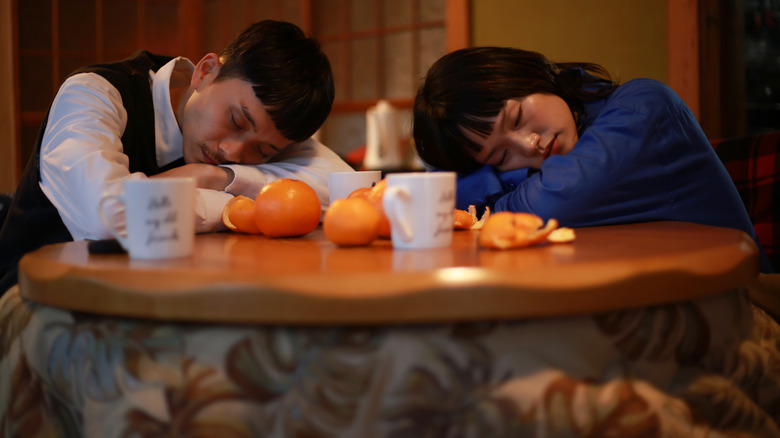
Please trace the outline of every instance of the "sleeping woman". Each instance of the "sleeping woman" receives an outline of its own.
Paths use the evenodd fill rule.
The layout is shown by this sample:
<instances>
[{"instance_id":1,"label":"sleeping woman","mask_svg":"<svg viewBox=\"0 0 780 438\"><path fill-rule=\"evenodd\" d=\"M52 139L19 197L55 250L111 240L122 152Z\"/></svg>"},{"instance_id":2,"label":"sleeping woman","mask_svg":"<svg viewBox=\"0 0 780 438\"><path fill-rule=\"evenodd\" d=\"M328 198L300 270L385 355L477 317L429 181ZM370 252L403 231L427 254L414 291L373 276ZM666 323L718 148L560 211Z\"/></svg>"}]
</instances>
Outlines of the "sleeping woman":
<instances>
[{"instance_id":1,"label":"sleeping woman","mask_svg":"<svg viewBox=\"0 0 780 438\"><path fill-rule=\"evenodd\" d=\"M590 63L553 63L539 53L512 48L478 47L459 50L442 57L429 70L415 97L413 135L418 156L432 169L456 171L459 175L457 190L457 208L464 209L471 204L494 211L530 212L545 219L556 218L562 226L575 227L668 220L734 228L747 232L761 249L747 212L732 181L688 106L667 86L652 79L634 79L622 84L613 81L603 67ZM768 260L761 250L761 271L773 272Z\"/></svg>"}]
</instances>

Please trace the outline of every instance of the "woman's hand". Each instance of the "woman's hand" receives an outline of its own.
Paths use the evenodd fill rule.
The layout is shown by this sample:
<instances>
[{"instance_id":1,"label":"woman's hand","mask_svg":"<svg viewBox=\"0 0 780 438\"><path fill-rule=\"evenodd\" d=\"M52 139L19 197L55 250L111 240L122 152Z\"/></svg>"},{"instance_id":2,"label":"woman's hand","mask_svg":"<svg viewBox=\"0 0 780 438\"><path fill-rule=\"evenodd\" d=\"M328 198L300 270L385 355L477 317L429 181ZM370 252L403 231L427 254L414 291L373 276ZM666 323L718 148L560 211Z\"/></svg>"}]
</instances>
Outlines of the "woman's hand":
<instances>
[{"instance_id":1,"label":"woman's hand","mask_svg":"<svg viewBox=\"0 0 780 438\"><path fill-rule=\"evenodd\" d=\"M188 164L163 172L152 177L153 178L188 177L196 178L196 187L200 188L224 191L234 178L234 173L230 168L201 163Z\"/></svg>"}]
</instances>

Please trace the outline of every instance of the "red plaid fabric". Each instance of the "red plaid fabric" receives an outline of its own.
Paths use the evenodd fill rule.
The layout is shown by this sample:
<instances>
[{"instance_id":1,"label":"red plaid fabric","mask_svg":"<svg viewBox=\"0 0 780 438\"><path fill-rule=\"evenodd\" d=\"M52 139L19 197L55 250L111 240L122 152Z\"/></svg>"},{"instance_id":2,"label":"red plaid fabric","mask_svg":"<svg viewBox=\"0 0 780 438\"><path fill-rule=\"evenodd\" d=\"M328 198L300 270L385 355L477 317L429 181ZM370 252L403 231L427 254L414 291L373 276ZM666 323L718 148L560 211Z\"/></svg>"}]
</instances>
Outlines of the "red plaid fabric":
<instances>
[{"instance_id":1,"label":"red plaid fabric","mask_svg":"<svg viewBox=\"0 0 780 438\"><path fill-rule=\"evenodd\" d=\"M732 178L753 223L757 236L776 273L780 271L780 214L773 206L778 204L776 198L780 193L780 131L736 138L711 140L712 145Z\"/></svg>"}]
</instances>

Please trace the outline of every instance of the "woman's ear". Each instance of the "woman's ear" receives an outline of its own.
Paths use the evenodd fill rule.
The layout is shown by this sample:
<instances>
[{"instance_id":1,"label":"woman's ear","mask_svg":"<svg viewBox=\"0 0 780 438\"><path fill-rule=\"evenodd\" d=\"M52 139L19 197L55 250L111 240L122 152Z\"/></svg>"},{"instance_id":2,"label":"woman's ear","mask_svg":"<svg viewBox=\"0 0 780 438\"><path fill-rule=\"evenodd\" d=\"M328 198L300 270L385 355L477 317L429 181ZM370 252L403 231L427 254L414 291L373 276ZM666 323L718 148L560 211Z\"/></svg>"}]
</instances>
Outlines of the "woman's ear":
<instances>
[{"instance_id":1,"label":"woman's ear","mask_svg":"<svg viewBox=\"0 0 780 438\"><path fill-rule=\"evenodd\" d=\"M207 53L197 64L193 72L190 85L193 89L198 88L202 83L212 81L217 75L222 64L221 63L219 57L216 53Z\"/></svg>"}]
</instances>

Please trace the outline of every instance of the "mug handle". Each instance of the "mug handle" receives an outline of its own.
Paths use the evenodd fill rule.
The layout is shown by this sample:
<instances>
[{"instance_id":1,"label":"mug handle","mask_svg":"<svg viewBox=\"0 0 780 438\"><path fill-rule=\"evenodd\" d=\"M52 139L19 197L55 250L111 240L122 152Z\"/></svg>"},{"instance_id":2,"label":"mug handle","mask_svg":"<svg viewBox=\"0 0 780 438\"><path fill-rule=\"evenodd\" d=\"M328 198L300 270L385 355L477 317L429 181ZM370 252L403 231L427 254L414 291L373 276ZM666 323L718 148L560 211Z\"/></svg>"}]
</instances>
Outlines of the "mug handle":
<instances>
[{"instance_id":1,"label":"mug handle","mask_svg":"<svg viewBox=\"0 0 780 438\"><path fill-rule=\"evenodd\" d=\"M124 198L120 195L106 195L99 201L98 208L98 214L100 219L103 224L122 246L126 250L128 250L128 242L126 237L121 235L115 228L113 224L107 219L103 212L103 206L105 202L111 199L114 199L123 204L124 204Z\"/></svg>"},{"instance_id":2,"label":"mug handle","mask_svg":"<svg viewBox=\"0 0 780 438\"><path fill-rule=\"evenodd\" d=\"M406 242L410 242L413 237L413 232L407 218L408 208L403 207L410 202L410 193L406 188L394 186L385 188L383 196L383 207L391 225L391 229L400 231L402 239Z\"/></svg>"}]
</instances>

